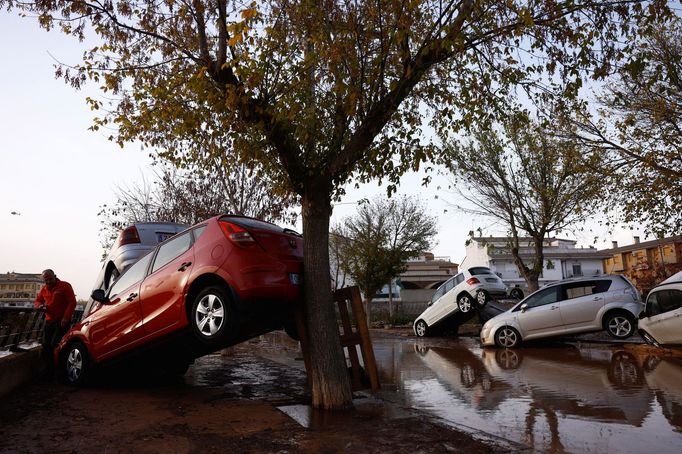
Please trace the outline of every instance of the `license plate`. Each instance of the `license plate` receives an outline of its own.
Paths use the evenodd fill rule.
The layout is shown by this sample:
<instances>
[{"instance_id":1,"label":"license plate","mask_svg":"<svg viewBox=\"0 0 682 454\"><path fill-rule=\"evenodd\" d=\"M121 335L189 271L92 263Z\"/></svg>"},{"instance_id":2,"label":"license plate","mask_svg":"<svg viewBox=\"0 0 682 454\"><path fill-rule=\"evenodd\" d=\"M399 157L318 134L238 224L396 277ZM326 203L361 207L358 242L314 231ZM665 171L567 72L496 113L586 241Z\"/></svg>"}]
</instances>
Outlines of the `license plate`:
<instances>
[{"instance_id":1,"label":"license plate","mask_svg":"<svg viewBox=\"0 0 682 454\"><path fill-rule=\"evenodd\" d=\"M173 236L175 234L173 233L158 232L156 233L157 237L157 241L160 243Z\"/></svg>"}]
</instances>

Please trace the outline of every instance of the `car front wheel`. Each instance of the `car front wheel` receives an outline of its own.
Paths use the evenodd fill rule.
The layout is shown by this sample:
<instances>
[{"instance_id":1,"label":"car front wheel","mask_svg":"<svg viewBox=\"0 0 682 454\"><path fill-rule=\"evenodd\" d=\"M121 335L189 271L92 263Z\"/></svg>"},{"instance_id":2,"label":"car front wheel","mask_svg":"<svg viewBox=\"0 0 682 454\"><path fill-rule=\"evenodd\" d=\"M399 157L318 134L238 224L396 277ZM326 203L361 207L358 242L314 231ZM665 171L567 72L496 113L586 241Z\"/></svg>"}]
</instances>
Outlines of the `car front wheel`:
<instances>
[{"instance_id":1,"label":"car front wheel","mask_svg":"<svg viewBox=\"0 0 682 454\"><path fill-rule=\"evenodd\" d=\"M90 363L88 354L84 345L79 342L73 342L66 350L62 362L62 372L64 380L70 385L79 386L86 384L90 373Z\"/></svg>"},{"instance_id":2,"label":"car front wheel","mask_svg":"<svg viewBox=\"0 0 682 454\"><path fill-rule=\"evenodd\" d=\"M418 337L426 337L428 333L428 328L426 324L423 320L419 320L415 325L415 332Z\"/></svg>"},{"instance_id":3,"label":"car front wheel","mask_svg":"<svg viewBox=\"0 0 682 454\"><path fill-rule=\"evenodd\" d=\"M472 299L468 294L464 294L459 297L458 302L458 306L459 310L463 313L467 313L471 310L472 306Z\"/></svg>"},{"instance_id":4,"label":"car front wheel","mask_svg":"<svg viewBox=\"0 0 682 454\"><path fill-rule=\"evenodd\" d=\"M226 293L221 287L212 286L203 290L195 297L191 311L191 323L193 332L199 341L211 345L217 344L227 337L230 331L230 327L234 326L233 313L231 306L231 301Z\"/></svg>"},{"instance_id":5,"label":"car front wheel","mask_svg":"<svg viewBox=\"0 0 682 454\"><path fill-rule=\"evenodd\" d=\"M635 323L633 317L622 313L615 313L607 316L604 324L608 334L617 339L624 339L629 337L635 332Z\"/></svg>"},{"instance_id":6,"label":"car front wheel","mask_svg":"<svg viewBox=\"0 0 682 454\"><path fill-rule=\"evenodd\" d=\"M523 299L523 291L517 288L515 288L510 291L510 296L513 298L518 300Z\"/></svg>"},{"instance_id":7,"label":"car front wheel","mask_svg":"<svg viewBox=\"0 0 682 454\"><path fill-rule=\"evenodd\" d=\"M513 328L508 326L504 326L497 331L495 335L495 342L498 347L508 348L512 348L518 345L520 341L520 335L517 330Z\"/></svg>"}]
</instances>

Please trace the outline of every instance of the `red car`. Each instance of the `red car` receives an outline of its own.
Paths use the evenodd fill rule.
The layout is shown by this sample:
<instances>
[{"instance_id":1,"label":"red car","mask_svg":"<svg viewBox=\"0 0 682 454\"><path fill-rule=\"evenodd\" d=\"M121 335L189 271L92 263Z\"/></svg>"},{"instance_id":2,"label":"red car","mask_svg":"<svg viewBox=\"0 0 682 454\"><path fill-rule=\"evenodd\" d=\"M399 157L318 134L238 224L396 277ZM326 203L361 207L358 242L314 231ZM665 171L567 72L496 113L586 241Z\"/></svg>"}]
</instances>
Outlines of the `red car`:
<instances>
[{"instance_id":1,"label":"red car","mask_svg":"<svg viewBox=\"0 0 682 454\"><path fill-rule=\"evenodd\" d=\"M156 358L164 352L164 361L169 370L184 373L195 358L275 329L285 328L289 332L295 331L294 308L302 298L301 280L303 260L302 236L294 231L248 217L226 215L212 218L188 229L163 242L128 268L108 290L95 290L92 296L96 302L89 314L66 334L55 351L55 357L60 371L68 383L80 384L87 380L94 365L150 350Z\"/></svg>"}]
</instances>

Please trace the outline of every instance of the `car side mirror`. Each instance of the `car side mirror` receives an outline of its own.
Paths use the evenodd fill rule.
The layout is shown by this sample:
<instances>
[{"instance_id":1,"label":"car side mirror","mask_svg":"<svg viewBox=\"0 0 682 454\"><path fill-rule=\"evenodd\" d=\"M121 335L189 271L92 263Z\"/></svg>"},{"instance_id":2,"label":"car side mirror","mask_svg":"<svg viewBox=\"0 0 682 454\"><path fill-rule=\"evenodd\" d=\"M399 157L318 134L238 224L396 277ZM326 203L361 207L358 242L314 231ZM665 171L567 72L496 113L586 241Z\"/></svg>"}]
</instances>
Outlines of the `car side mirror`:
<instances>
[{"instance_id":1,"label":"car side mirror","mask_svg":"<svg viewBox=\"0 0 682 454\"><path fill-rule=\"evenodd\" d=\"M110 304L110 300L106 297L106 294L104 290L100 289L97 289L92 292L91 297L93 300L98 302L102 304Z\"/></svg>"},{"instance_id":2,"label":"car side mirror","mask_svg":"<svg viewBox=\"0 0 682 454\"><path fill-rule=\"evenodd\" d=\"M427 305L427 307L429 307L433 305L433 301L430 301Z\"/></svg>"},{"instance_id":3,"label":"car side mirror","mask_svg":"<svg viewBox=\"0 0 682 454\"><path fill-rule=\"evenodd\" d=\"M526 311L528 309L528 305L527 303L523 303L520 307L520 309L522 313Z\"/></svg>"}]
</instances>

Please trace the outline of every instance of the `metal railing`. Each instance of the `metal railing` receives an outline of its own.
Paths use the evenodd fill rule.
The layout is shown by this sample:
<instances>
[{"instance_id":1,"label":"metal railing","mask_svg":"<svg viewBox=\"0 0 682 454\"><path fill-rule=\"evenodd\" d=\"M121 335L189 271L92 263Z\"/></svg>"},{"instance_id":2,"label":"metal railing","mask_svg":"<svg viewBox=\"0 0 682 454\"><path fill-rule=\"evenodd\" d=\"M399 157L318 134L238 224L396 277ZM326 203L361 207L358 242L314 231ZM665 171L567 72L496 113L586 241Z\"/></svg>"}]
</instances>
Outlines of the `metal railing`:
<instances>
[{"instance_id":1,"label":"metal railing","mask_svg":"<svg viewBox=\"0 0 682 454\"><path fill-rule=\"evenodd\" d=\"M20 345L35 341L40 341L45 323L44 318L44 312L30 308L10 307L0 308L0 350L21 351ZM71 325L79 322L83 315L83 310L76 310L72 316Z\"/></svg>"}]
</instances>

